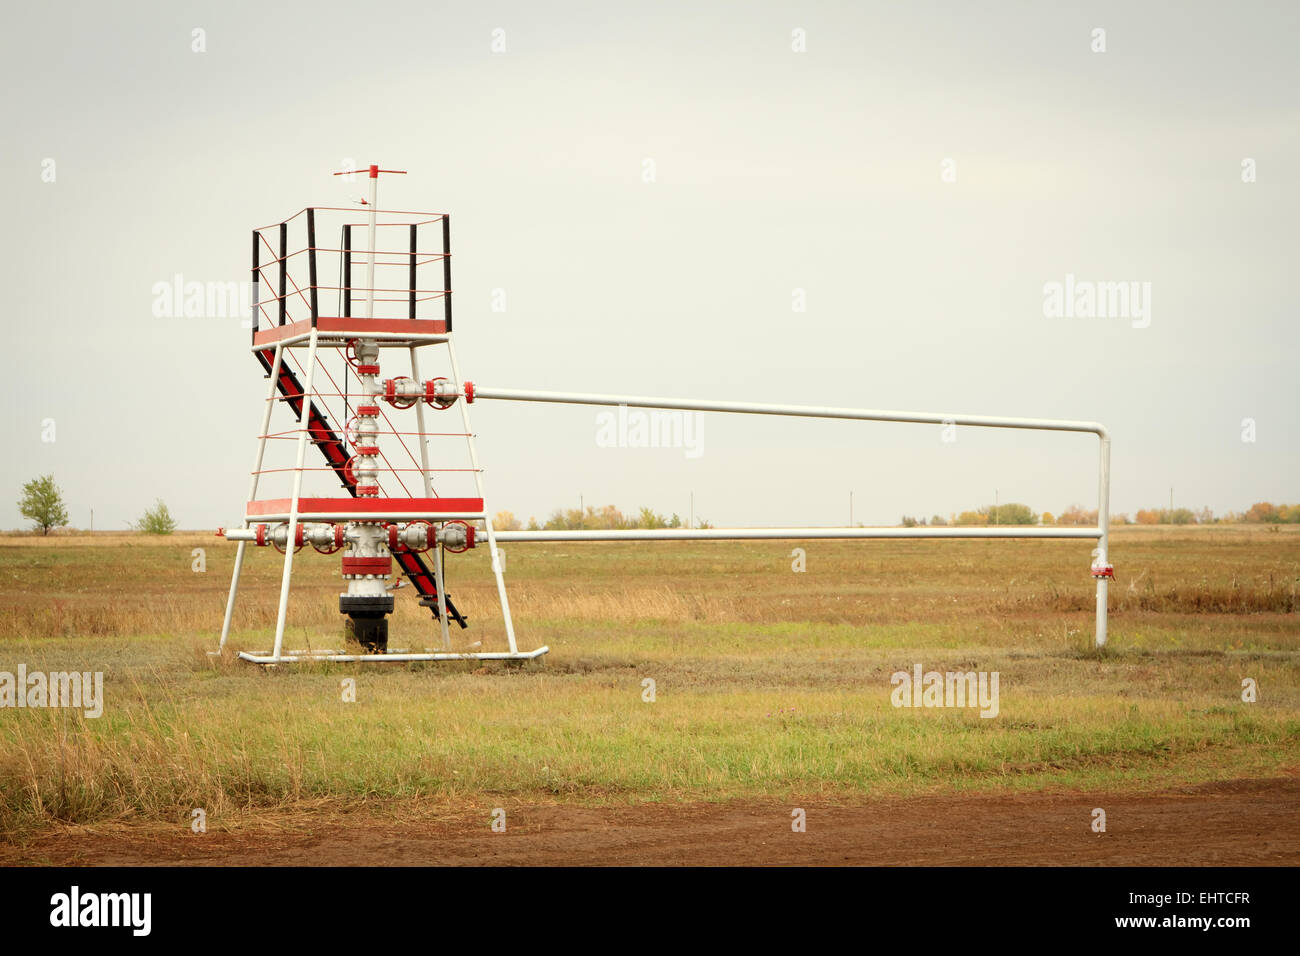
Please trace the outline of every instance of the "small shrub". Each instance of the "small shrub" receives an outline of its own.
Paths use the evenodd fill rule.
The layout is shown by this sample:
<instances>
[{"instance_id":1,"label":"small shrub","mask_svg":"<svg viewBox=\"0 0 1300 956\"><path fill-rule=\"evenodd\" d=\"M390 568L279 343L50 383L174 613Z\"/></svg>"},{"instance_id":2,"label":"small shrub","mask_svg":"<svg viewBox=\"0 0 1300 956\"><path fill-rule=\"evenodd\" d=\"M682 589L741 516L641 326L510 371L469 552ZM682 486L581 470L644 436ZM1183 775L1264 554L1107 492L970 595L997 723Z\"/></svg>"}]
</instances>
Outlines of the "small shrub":
<instances>
[{"instance_id":1,"label":"small shrub","mask_svg":"<svg viewBox=\"0 0 1300 956\"><path fill-rule=\"evenodd\" d=\"M146 511L139 521L131 526L136 530L147 534L164 535L173 533L176 529L176 523L164 502L159 499L153 508Z\"/></svg>"}]
</instances>

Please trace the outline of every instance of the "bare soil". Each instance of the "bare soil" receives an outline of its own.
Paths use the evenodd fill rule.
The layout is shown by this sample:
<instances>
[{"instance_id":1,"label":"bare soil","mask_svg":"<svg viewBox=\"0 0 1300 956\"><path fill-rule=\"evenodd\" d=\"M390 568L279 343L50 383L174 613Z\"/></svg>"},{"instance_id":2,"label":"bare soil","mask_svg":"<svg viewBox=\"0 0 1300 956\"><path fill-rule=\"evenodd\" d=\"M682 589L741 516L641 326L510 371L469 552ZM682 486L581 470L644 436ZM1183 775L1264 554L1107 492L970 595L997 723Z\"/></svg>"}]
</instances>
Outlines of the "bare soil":
<instances>
[{"instance_id":1,"label":"bare soil","mask_svg":"<svg viewBox=\"0 0 1300 956\"><path fill-rule=\"evenodd\" d=\"M433 820L416 813L404 822L397 807L381 813L290 813L225 829L210 821L209 833L195 835L185 826L113 824L63 828L0 846L0 863L50 865L227 865L231 866L446 865L1180 865L1300 865L1300 779L1287 777L1225 782L1142 793L1065 793L953 795L882 799L854 806L805 805L807 832L792 831L792 806L768 802L587 808L567 806L508 807L506 832L494 833L485 814ZM1106 833L1092 831L1093 808L1106 810Z\"/></svg>"}]
</instances>

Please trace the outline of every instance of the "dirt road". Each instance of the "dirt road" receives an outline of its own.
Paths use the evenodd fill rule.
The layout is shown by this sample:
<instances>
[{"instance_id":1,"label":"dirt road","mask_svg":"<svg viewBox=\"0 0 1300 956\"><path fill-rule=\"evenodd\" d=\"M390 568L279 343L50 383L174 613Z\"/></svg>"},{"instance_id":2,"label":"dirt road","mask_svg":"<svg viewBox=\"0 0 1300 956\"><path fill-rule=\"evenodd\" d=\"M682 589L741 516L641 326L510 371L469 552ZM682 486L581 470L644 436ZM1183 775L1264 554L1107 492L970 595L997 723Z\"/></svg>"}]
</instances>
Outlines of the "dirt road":
<instances>
[{"instance_id":1,"label":"dirt road","mask_svg":"<svg viewBox=\"0 0 1300 956\"><path fill-rule=\"evenodd\" d=\"M1300 779L1280 778L1239 781L1137 794L988 795L894 798L848 807L805 806L807 832L792 831L792 807L770 803L651 805L627 808L507 807L506 832L493 833L486 818L401 823L367 814L299 814L226 832L214 823L205 835L180 827L134 826L68 827L0 848L0 863L113 865L806 865L1300 865ZM1106 811L1106 832L1092 831L1093 809Z\"/></svg>"}]
</instances>

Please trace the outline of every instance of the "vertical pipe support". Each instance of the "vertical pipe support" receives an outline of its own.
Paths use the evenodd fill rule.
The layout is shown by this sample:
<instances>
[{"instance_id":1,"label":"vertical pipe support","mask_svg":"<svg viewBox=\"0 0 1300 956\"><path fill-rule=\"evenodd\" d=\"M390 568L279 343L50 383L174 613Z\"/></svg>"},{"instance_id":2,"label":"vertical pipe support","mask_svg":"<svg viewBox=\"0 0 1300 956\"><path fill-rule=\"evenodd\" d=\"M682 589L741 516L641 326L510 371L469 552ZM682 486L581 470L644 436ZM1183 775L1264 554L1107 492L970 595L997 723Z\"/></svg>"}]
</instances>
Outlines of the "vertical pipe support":
<instances>
[{"instance_id":1,"label":"vertical pipe support","mask_svg":"<svg viewBox=\"0 0 1300 956\"><path fill-rule=\"evenodd\" d=\"M375 273L375 252L377 225L376 221L377 213L376 209L377 199L378 167L373 164L370 169L369 187L367 269L366 311L365 319L374 319Z\"/></svg>"},{"instance_id":2,"label":"vertical pipe support","mask_svg":"<svg viewBox=\"0 0 1300 956\"><path fill-rule=\"evenodd\" d=\"M1098 524L1099 534L1097 564L1110 565L1109 548L1110 465L1111 442L1109 434L1103 430L1099 434L1100 443ZM1108 624L1108 576L1097 576L1095 643L1098 650L1106 645Z\"/></svg>"}]
</instances>

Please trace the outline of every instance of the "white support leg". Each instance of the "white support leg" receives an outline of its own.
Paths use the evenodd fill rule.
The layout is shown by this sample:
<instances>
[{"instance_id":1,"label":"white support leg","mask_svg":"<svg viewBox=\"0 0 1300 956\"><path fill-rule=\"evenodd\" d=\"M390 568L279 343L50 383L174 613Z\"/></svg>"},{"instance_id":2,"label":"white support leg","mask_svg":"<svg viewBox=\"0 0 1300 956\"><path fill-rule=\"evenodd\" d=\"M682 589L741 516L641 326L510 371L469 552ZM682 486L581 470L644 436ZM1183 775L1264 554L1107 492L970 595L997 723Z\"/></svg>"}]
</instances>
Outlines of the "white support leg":
<instances>
[{"instance_id":1,"label":"white support leg","mask_svg":"<svg viewBox=\"0 0 1300 956\"><path fill-rule=\"evenodd\" d=\"M285 555L274 645L272 657L274 662L278 662L281 657L296 536L304 464L309 435L310 413L317 348L318 331L313 328L310 334L306 373L301 410L298 446L285 548Z\"/></svg>"},{"instance_id":2,"label":"white support leg","mask_svg":"<svg viewBox=\"0 0 1300 956\"><path fill-rule=\"evenodd\" d=\"M257 452L251 475L247 501L251 503L256 496L277 389L278 380L283 354L283 347L277 343L270 375L270 384L263 415ZM246 547L246 542L240 540L237 549L229 594L219 644L219 651L223 649L228 639ZM247 528L249 524L246 507L242 527Z\"/></svg>"},{"instance_id":3,"label":"white support leg","mask_svg":"<svg viewBox=\"0 0 1300 956\"><path fill-rule=\"evenodd\" d=\"M502 571L499 559L495 533L490 512L484 503L484 522L488 538L492 567L496 580L510 654L518 653L516 639ZM480 498L484 497L484 486L473 438L473 433L466 400L462 397L457 403L461 410L463 423L478 494ZM453 342L449 336L447 343L453 380L457 393L463 395L463 383L460 375Z\"/></svg>"},{"instance_id":4,"label":"white support leg","mask_svg":"<svg viewBox=\"0 0 1300 956\"><path fill-rule=\"evenodd\" d=\"M228 598L220 638L218 652L223 650L228 638L233 615L233 610L237 596L241 573L247 542L240 541L237 547ZM243 524L247 527L247 519Z\"/></svg>"},{"instance_id":5,"label":"white support leg","mask_svg":"<svg viewBox=\"0 0 1300 956\"><path fill-rule=\"evenodd\" d=\"M446 593L444 575L444 553L441 545L434 544L434 561L435 581L438 594L438 614L442 644L444 651L450 651L450 634L446 602Z\"/></svg>"},{"instance_id":6,"label":"white support leg","mask_svg":"<svg viewBox=\"0 0 1300 956\"><path fill-rule=\"evenodd\" d=\"M426 498L433 496L430 474L429 455L425 426L424 401L417 401L415 407L419 439L420 455L424 493ZM417 346L411 345L410 350L412 380L419 385L423 382L419 371L417 353Z\"/></svg>"},{"instance_id":7,"label":"white support leg","mask_svg":"<svg viewBox=\"0 0 1300 956\"><path fill-rule=\"evenodd\" d=\"M440 545L433 544L435 580L438 595L438 605L437 612L443 649L450 651L450 637L446 606L445 590L443 574L443 553ZM430 499L433 495L430 473L428 441L426 436L424 406L424 402L416 402L416 413L424 491L425 497ZM410 350L412 380L417 383L423 382L418 365L417 346L411 345Z\"/></svg>"}]
</instances>

